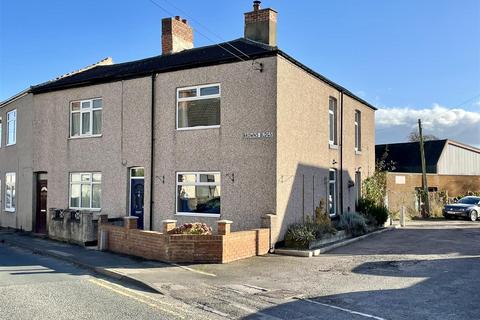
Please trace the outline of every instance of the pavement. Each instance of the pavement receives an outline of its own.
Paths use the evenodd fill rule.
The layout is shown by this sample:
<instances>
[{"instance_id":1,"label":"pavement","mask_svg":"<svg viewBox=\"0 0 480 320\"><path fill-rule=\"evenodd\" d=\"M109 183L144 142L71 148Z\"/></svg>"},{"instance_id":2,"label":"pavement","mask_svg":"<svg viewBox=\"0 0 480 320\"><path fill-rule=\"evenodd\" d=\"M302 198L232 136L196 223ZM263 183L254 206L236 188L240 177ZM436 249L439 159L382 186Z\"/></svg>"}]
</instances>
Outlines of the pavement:
<instances>
[{"instance_id":1,"label":"pavement","mask_svg":"<svg viewBox=\"0 0 480 320\"><path fill-rule=\"evenodd\" d=\"M480 222L456 221L419 221L409 223L407 227L376 235L312 258L289 257L272 254L238 261L223 265L206 264L186 265L174 265L140 260L109 253L96 251L43 239L36 239L16 233L0 232L0 238L9 244L27 247L35 251L66 258L77 264L106 275L115 275L120 279L141 283L146 291L153 289L165 296L216 316L227 318L260 319L449 319L479 319L480 309L476 298L480 282L478 275L480 268Z\"/></svg>"}]
</instances>

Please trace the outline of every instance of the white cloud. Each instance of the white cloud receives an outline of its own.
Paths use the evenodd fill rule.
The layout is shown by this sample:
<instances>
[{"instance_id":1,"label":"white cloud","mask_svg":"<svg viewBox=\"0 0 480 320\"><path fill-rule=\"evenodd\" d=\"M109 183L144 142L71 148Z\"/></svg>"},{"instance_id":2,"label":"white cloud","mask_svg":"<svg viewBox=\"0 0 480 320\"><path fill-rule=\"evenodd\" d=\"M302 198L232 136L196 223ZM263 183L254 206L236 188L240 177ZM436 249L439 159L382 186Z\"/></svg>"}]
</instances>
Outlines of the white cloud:
<instances>
[{"instance_id":1,"label":"white cloud","mask_svg":"<svg viewBox=\"0 0 480 320\"><path fill-rule=\"evenodd\" d=\"M468 144L480 146L480 112L475 112L457 108L449 109L435 103L431 108L420 109L406 108L381 108L376 113L376 143L405 142L409 133L418 126L417 121L421 118L425 134L432 134L442 139L447 138Z\"/></svg>"}]
</instances>

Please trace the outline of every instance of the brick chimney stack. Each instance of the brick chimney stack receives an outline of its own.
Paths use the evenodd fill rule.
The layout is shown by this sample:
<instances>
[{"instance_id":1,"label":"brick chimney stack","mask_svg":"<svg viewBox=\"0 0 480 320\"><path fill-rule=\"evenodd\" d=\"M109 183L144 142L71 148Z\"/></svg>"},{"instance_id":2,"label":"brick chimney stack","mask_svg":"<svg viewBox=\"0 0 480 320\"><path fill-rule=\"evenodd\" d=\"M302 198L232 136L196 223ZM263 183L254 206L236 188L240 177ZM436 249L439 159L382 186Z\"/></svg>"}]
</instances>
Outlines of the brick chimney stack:
<instances>
[{"instance_id":1,"label":"brick chimney stack","mask_svg":"<svg viewBox=\"0 0 480 320\"><path fill-rule=\"evenodd\" d=\"M244 37L248 39L266 44L272 46L277 46L277 12L271 8L261 9L260 7L261 1L253 1L253 11L245 13L245 22Z\"/></svg>"},{"instance_id":2,"label":"brick chimney stack","mask_svg":"<svg viewBox=\"0 0 480 320\"><path fill-rule=\"evenodd\" d=\"M176 16L173 18L166 18L162 19L162 54L164 55L182 51L182 50L189 49L193 48L193 29L188 25L188 21L185 19L181 19L180 16Z\"/></svg>"}]
</instances>

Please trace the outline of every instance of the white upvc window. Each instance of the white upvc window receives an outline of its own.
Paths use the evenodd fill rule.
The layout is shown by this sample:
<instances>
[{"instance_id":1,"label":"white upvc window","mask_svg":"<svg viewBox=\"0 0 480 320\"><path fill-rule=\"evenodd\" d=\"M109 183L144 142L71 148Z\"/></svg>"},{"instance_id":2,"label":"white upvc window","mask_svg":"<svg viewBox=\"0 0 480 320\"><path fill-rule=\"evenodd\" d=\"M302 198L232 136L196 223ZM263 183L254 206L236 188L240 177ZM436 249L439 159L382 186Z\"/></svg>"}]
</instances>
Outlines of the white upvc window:
<instances>
[{"instance_id":1,"label":"white upvc window","mask_svg":"<svg viewBox=\"0 0 480 320\"><path fill-rule=\"evenodd\" d=\"M355 110L355 124L354 122L355 128L355 151L361 151L361 113L359 110Z\"/></svg>"},{"instance_id":2,"label":"white upvc window","mask_svg":"<svg viewBox=\"0 0 480 320\"><path fill-rule=\"evenodd\" d=\"M69 209L80 209L101 210L101 186L102 174L99 172L91 172L87 173L70 173L70 192Z\"/></svg>"},{"instance_id":3,"label":"white upvc window","mask_svg":"<svg viewBox=\"0 0 480 320\"><path fill-rule=\"evenodd\" d=\"M335 216L337 213L337 198L338 200L337 193L337 170L335 169L330 169L329 172L329 181L328 186L329 184L328 195L328 200L329 212L330 216Z\"/></svg>"},{"instance_id":4,"label":"white upvc window","mask_svg":"<svg viewBox=\"0 0 480 320\"><path fill-rule=\"evenodd\" d=\"M220 120L221 114L220 101L221 91L220 84L210 84L208 85L203 85L180 88L177 89L176 125L177 130L185 130L211 128L216 128L220 127Z\"/></svg>"},{"instance_id":5,"label":"white upvc window","mask_svg":"<svg viewBox=\"0 0 480 320\"><path fill-rule=\"evenodd\" d=\"M16 144L17 114L17 110L15 109L8 112L7 113L7 135L6 144L7 146L14 145Z\"/></svg>"},{"instance_id":6,"label":"white upvc window","mask_svg":"<svg viewBox=\"0 0 480 320\"><path fill-rule=\"evenodd\" d=\"M338 145L337 118L337 101L334 97L329 97L329 119L328 117L329 125L329 144L332 145L336 146Z\"/></svg>"},{"instance_id":7,"label":"white upvc window","mask_svg":"<svg viewBox=\"0 0 480 320\"><path fill-rule=\"evenodd\" d=\"M102 118L103 102L101 98L97 98L88 100L72 101L70 104L70 138L79 137L90 137L101 136L102 132Z\"/></svg>"},{"instance_id":8,"label":"white upvc window","mask_svg":"<svg viewBox=\"0 0 480 320\"><path fill-rule=\"evenodd\" d=\"M178 172L176 182L177 189L176 202L176 213L179 215L195 216L214 217L219 217L221 210L221 176L220 172Z\"/></svg>"},{"instance_id":9,"label":"white upvc window","mask_svg":"<svg viewBox=\"0 0 480 320\"><path fill-rule=\"evenodd\" d=\"M16 173L14 172L8 172L5 176L5 211L14 212L15 212L16 204Z\"/></svg>"}]
</instances>

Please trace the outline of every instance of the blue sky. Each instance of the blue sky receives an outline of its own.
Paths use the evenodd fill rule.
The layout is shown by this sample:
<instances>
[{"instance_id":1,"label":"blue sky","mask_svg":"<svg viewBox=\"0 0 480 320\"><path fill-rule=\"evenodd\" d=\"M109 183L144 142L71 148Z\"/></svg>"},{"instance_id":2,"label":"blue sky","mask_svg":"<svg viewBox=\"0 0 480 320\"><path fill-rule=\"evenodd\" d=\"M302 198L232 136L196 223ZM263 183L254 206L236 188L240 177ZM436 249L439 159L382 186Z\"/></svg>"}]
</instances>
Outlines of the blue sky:
<instances>
[{"instance_id":1,"label":"blue sky","mask_svg":"<svg viewBox=\"0 0 480 320\"><path fill-rule=\"evenodd\" d=\"M278 43L282 49L310 67L349 89L381 109L377 114L377 142L403 141L419 115L425 117L426 131L443 138L447 137L480 146L480 1L476 0L392 0L284 1L264 0L261 6L274 8L279 12ZM0 0L0 101L29 86L96 62L109 55L117 63L160 54L160 19L168 15L148 0L125 1L99 0L66 1L54 0L31 1L23 0ZM194 28L207 36L195 32L195 46L202 46L243 36L243 13L251 9L251 1L189 0L154 0L173 14L183 15L171 3L187 12L187 18L193 19L208 27L207 31L192 21Z\"/></svg>"}]
</instances>

